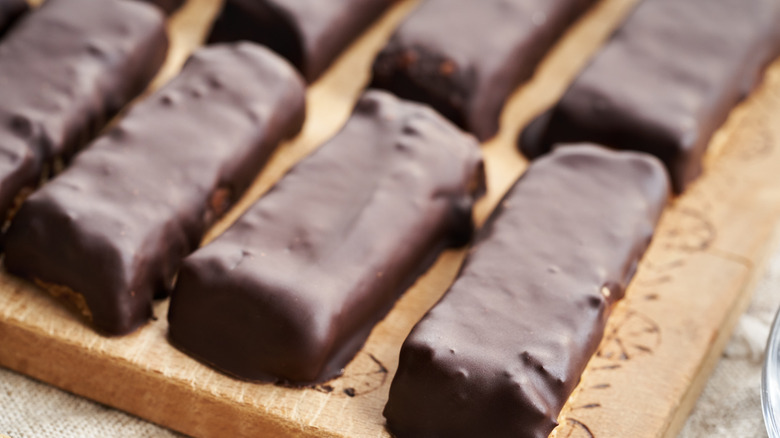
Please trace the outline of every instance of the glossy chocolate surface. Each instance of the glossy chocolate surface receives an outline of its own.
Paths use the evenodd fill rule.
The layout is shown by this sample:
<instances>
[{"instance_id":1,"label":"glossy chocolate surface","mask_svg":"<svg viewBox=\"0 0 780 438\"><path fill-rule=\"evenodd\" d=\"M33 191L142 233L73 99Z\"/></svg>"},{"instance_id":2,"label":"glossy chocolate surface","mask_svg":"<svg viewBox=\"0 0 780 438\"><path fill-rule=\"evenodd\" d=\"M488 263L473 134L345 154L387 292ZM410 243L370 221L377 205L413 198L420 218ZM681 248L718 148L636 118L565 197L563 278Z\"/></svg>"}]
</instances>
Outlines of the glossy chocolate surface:
<instances>
[{"instance_id":1,"label":"glossy chocolate surface","mask_svg":"<svg viewBox=\"0 0 780 438\"><path fill-rule=\"evenodd\" d=\"M67 158L90 141L121 108L144 90L164 61L168 45L163 16L156 8L139 2L119 0L49 0L37 10L25 16L11 29L0 44L0 173L0 216L4 216L22 189L37 185L47 164L56 159Z\"/></svg>"},{"instance_id":2,"label":"glossy chocolate surface","mask_svg":"<svg viewBox=\"0 0 780 438\"><path fill-rule=\"evenodd\" d=\"M495 135L499 127L499 118L506 99L517 86L531 77L538 63L571 23L585 11L596 0L427 0L403 23L377 58L374 65L372 86L387 89L403 98L427 103L458 125L484 141Z\"/></svg>"},{"instance_id":3,"label":"glossy chocolate surface","mask_svg":"<svg viewBox=\"0 0 780 438\"><path fill-rule=\"evenodd\" d=\"M620 149L647 151L663 160L670 172L675 192L681 192L700 175L702 157L713 134L724 122L732 108L759 83L766 65L780 53L780 1L774 0L644 0L602 50L574 82L556 106L533 122L522 135L519 147L527 157L534 158L546 153L555 143L589 141Z\"/></svg>"},{"instance_id":4,"label":"glossy chocolate surface","mask_svg":"<svg viewBox=\"0 0 780 438\"><path fill-rule=\"evenodd\" d=\"M11 25L20 17L29 10L29 6L26 0L0 0L0 37L2 37Z\"/></svg>"},{"instance_id":5,"label":"glossy chocolate surface","mask_svg":"<svg viewBox=\"0 0 780 438\"><path fill-rule=\"evenodd\" d=\"M181 74L152 96L133 107L119 124L74 159L72 166L30 197L22 206L7 234L5 264L11 273L66 288L84 297L95 326L106 334L128 334L151 317L153 296L167 292L183 258L196 248L207 228L242 194L280 141L299 132L305 115L304 82L287 62L263 47L248 42L231 46L216 46L198 51L186 64Z\"/></svg>"},{"instance_id":6,"label":"glossy chocolate surface","mask_svg":"<svg viewBox=\"0 0 780 438\"><path fill-rule=\"evenodd\" d=\"M215 22L209 40L215 42L246 40L254 41L268 46L294 64L309 82L313 82L325 71L341 52L378 18L395 0L227 0L220 15Z\"/></svg>"},{"instance_id":7,"label":"glossy chocolate surface","mask_svg":"<svg viewBox=\"0 0 780 438\"><path fill-rule=\"evenodd\" d=\"M668 196L669 183L661 162L648 155L579 145L562 148L534 163L503 200L479 234L456 281L438 304L417 325L402 346L399 366L384 413L389 429L399 438L468 438L480 436L495 438L546 438L555 426L559 413L599 343L612 306L621 299L648 244Z\"/></svg>"},{"instance_id":8,"label":"glossy chocolate surface","mask_svg":"<svg viewBox=\"0 0 780 438\"><path fill-rule=\"evenodd\" d=\"M170 303L170 341L187 353L227 373L250 380L283 382L298 385L322 382L340 374L365 341L375 324L385 316L398 297L428 268L444 248L467 244L472 232L471 212L473 203L484 191L483 165L478 143L426 106L402 101L385 92L368 91L360 100L346 128L295 167L224 234L186 259Z\"/></svg>"}]
</instances>

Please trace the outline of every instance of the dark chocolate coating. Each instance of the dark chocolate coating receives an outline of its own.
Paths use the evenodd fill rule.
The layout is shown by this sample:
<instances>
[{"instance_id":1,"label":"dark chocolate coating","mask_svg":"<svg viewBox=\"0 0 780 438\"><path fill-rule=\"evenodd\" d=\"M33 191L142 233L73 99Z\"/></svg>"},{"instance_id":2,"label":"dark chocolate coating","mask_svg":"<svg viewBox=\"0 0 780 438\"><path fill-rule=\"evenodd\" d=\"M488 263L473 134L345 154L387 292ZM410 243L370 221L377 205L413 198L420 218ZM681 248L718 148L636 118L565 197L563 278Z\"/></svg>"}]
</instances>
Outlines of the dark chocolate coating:
<instances>
[{"instance_id":1,"label":"dark chocolate coating","mask_svg":"<svg viewBox=\"0 0 780 438\"><path fill-rule=\"evenodd\" d=\"M68 288L84 296L95 326L107 334L124 334L136 329L151 316L153 296L169 289L182 259L197 247L207 229L246 189L280 141L297 133L303 124L305 83L288 63L261 46L243 43L233 46L217 46L201 50L191 57L180 75L153 96L133 107L120 123L74 159L72 166L24 202L7 233L5 264L12 273Z\"/></svg>"},{"instance_id":2,"label":"dark chocolate coating","mask_svg":"<svg viewBox=\"0 0 780 438\"><path fill-rule=\"evenodd\" d=\"M662 163L648 155L580 145L562 148L535 163L505 197L478 236L454 284L438 304L418 323L402 346L399 365L384 413L389 430L400 438L546 438L557 423L557 417L602 338L605 322L614 304L621 299L648 244L668 196L669 183Z\"/></svg>"},{"instance_id":3,"label":"dark chocolate coating","mask_svg":"<svg viewBox=\"0 0 780 438\"><path fill-rule=\"evenodd\" d=\"M138 2L119 0L49 0L38 9L21 19L8 33L0 45L0 215L3 219L11 204L23 188L36 186L47 163L59 158L67 158L91 140L120 109L145 89L165 59L168 45L163 15L154 7Z\"/></svg>"},{"instance_id":4,"label":"dark chocolate coating","mask_svg":"<svg viewBox=\"0 0 780 438\"><path fill-rule=\"evenodd\" d=\"M472 230L471 212L473 203L484 191L484 172L478 143L427 107L403 101L385 92L368 91L360 100L346 128L293 169L224 234L185 260L171 300L169 316L171 342L182 350L227 373L249 380L282 382L299 385L321 382L337 376L363 345L374 325L388 312L398 297L428 268L443 249L468 243Z\"/></svg>"},{"instance_id":5,"label":"dark chocolate coating","mask_svg":"<svg viewBox=\"0 0 780 438\"><path fill-rule=\"evenodd\" d=\"M712 135L726 119L731 109L759 83L766 65L780 53L780 0L644 0L552 109L535 120L525 131L520 140L520 148L527 157L535 158L549 151L553 144L564 142L596 142L613 148L643 151L657 156L665 163L671 175L674 189L679 194L702 173L701 161Z\"/></svg>"},{"instance_id":6,"label":"dark chocolate coating","mask_svg":"<svg viewBox=\"0 0 780 438\"><path fill-rule=\"evenodd\" d=\"M29 5L26 0L0 0L0 37L2 37L5 33L16 20L29 10Z\"/></svg>"},{"instance_id":7,"label":"dark chocolate coating","mask_svg":"<svg viewBox=\"0 0 780 438\"><path fill-rule=\"evenodd\" d=\"M226 0L221 13L215 22L209 38L210 42L249 40L266 45L287 59L299 69L308 82L313 82L327 69L340 53L397 0Z\"/></svg>"},{"instance_id":8,"label":"dark chocolate coating","mask_svg":"<svg viewBox=\"0 0 780 438\"><path fill-rule=\"evenodd\" d=\"M583 13L596 0L426 0L401 26L374 62L372 86L389 90L401 97L429 104L460 127L475 134L483 142L498 133L500 115L506 100L514 89L532 76L537 65L549 49L573 21Z\"/></svg>"},{"instance_id":9,"label":"dark chocolate coating","mask_svg":"<svg viewBox=\"0 0 780 438\"><path fill-rule=\"evenodd\" d=\"M155 5L162 9L166 14L170 15L177 10L184 4L186 0L141 0Z\"/></svg>"}]
</instances>

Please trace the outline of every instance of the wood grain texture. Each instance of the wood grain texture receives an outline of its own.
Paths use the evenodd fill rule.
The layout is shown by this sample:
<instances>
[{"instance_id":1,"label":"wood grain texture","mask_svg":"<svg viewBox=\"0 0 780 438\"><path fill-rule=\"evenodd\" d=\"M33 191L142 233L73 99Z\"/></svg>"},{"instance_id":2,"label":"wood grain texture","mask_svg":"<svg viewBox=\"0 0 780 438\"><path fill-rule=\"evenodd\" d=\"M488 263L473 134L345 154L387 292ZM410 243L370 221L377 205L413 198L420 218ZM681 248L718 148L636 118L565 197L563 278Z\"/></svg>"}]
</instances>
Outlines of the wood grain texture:
<instances>
[{"instance_id":1,"label":"wood grain texture","mask_svg":"<svg viewBox=\"0 0 780 438\"><path fill-rule=\"evenodd\" d=\"M625 437L673 437L681 427L751 295L752 286L775 231L780 204L780 62L772 67L763 86L734 113L716 137L706 158L706 175L669 206L654 242L624 302L616 308L599 351L564 410L554 438ZM388 437L381 414L396 365L400 345L416 321L438 300L452 281L465 254L462 250L446 252L431 270L406 293L388 317L376 327L366 345L341 378L317 387L297 389L241 382L215 372L175 350L166 342L166 302L159 302L154 311L158 319L131 336L107 339L94 333L77 314L30 284L0 273L0 365L197 437L272 437ZM521 126L557 99L574 76L633 5L635 0L605 0L575 26L547 58L532 82L516 91L504 112L500 136L483 145L490 191L475 211L479 225L523 171L527 164L513 146ZM308 120L301 135L281 147L244 199L205 239L213 239L293 165L339 129L368 79L370 63L399 21L416 5L416 0L402 1L362 38L308 91ZM159 86L176 73L189 53L200 44L219 5L216 0L192 0L171 20L172 49L168 63L152 87Z\"/></svg>"}]
</instances>

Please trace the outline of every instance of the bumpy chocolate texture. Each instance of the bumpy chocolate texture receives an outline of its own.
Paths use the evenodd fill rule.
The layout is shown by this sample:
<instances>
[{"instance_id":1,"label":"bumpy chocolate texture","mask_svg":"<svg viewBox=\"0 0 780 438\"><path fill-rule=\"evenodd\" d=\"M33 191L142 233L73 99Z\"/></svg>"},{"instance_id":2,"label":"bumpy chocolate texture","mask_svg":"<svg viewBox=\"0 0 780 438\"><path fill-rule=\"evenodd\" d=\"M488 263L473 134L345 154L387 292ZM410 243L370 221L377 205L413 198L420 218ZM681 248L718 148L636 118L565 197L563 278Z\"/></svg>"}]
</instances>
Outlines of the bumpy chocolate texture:
<instances>
[{"instance_id":1,"label":"bumpy chocolate texture","mask_svg":"<svg viewBox=\"0 0 780 438\"><path fill-rule=\"evenodd\" d=\"M167 14L171 14L181 7L185 2L187 0L142 0L156 5L160 8Z\"/></svg>"},{"instance_id":2,"label":"bumpy chocolate texture","mask_svg":"<svg viewBox=\"0 0 780 438\"><path fill-rule=\"evenodd\" d=\"M374 63L372 86L390 90L400 97L430 104L443 115L484 141L495 135L498 131L500 114L506 100L518 85L531 77L537 65L548 50L572 22L584 12L596 0L427 0L401 25Z\"/></svg>"},{"instance_id":3,"label":"bumpy chocolate texture","mask_svg":"<svg viewBox=\"0 0 780 438\"><path fill-rule=\"evenodd\" d=\"M171 299L169 315L171 341L184 351L222 371L248 380L281 382L298 385L322 382L338 375L364 343L375 324L387 313L398 297L424 272L444 248L466 244L472 233L471 206L484 191L484 174L478 143L430 109L378 91L369 91L361 98L351 119L340 133L297 166L224 234L186 259Z\"/></svg>"},{"instance_id":4,"label":"bumpy chocolate texture","mask_svg":"<svg viewBox=\"0 0 780 438\"><path fill-rule=\"evenodd\" d=\"M197 52L186 64L181 74L156 94L132 108L124 120L74 159L73 165L23 203L7 234L5 264L10 272L35 280L52 291L82 298L96 327L108 334L126 334L145 322L152 314L153 296L167 293L182 259L197 247L207 227L243 193L279 142L299 132L304 118L304 81L288 63L263 47L244 42L236 46L217 46Z\"/></svg>"},{"instance_id":5,"label":"bumpy chocolate texture","mask_svg":"<svg viewBox=\"0 0 780 438\"><path fill-rule=\"evenodd\" d=\"M656 223L668 197L669 183L661 162L648 155L580 145L564 148L533 164L505 198L477 238L458 277L446 295L413 330L402 346L399 366L384 413L389 429L400 438L451 438L485 436L495 438L546 438L556 424L556 418L600 341L608 314L623 293L652 237Z\"/></svg>"},{"instance_id":6,"label":"bumpy chocolate texture","mask_svg":"<svg viewBox=\"0 0 780 438\"><path fill-rule=\"evenodd\" d=\"M10 26L20 17L29 10L29 6L26 0L0 0L0 37L2 37Z\"/></svg>"},{"instance_id":7,"label":"bumpy chocolate texture","mask_svg":"<svg viewBox=\"0 0 780 438\"><path fill-rule=\"evenodd\" d=\"M168 46L163 16L156 8L139 2L119 0L49 0L38 9L21 19L8 33L0 45L0 170L0 217L5 218L6 213L22 189L36 185L48 164L56 159L68 157L91 140L122 107L144 90L164 61Z\"/></svg>"},{"instance_id":8,"label":"bumpy chocolate texture","mask_svg":"<svg viewBox=\"0 0 780 438\"><path fill-rule=\"evenodd\" d=\"M726 119L731 109L753 89L760 80L767 64L780 53L780 2L775 0L644 0L602 50L574 82L556 106L533 122L522 135L519 146L526 156L534 158L549 151L552 145L561 142L593 141L614 148L649 152L664 161L671 174L674 190L679 193L700 175L702 157L714 132Z\"/></svg>"},{"instance_id":9,"label":"bumpy chocolate texture","mask_svg":"<svg viewBox=\"0 0 780 438\"><path fill-rule=\"evenodd\" d=\"M241 40L254 41L268 46L286 58L302 72L307 81L313 82L328 68L338 55L390 6L398 0L227 0L220 15L216 20L209 38L209 42L221 42Z\"/></svg>"}]
</instances>

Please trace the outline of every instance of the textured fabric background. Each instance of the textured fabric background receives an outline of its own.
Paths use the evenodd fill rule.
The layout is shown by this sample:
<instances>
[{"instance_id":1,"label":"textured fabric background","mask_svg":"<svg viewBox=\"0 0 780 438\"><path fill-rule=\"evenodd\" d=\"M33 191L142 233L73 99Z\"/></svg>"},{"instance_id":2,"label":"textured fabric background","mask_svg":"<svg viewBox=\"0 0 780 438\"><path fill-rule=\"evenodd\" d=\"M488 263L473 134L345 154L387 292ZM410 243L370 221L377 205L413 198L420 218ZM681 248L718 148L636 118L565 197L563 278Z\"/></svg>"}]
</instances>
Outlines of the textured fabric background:
<instances>
[{"instance_id":1,"label":"textured fabric background","mask_svg":"<svg viewBox=\"0 0 780 438\"><path fill-rule=\"evenodd\" d=\"M748 312L740 321L719 365L679 438L743 438L766 437L761 413L759 392L763 351L775 310L780 306L780 251L771 262L757 289L755 298ZM82 438L131 437L135 438L160 437L164 438L181 436L115 410L63 392L9 371L0 369L0 435L4 433L12 438Z\"/></svg>"},{"instance_id":2,"label":"textured fabric background","mask_svg":"<svg viewBox=\"0 0 780 438\"><path fill-rule=\"evenodd\" d=\"M6 370L0 368L0 433L4 433L12 438L154 438L165 438L181 436L126 414L73 395Z\"/></svg>"}]
</instances>

